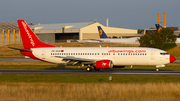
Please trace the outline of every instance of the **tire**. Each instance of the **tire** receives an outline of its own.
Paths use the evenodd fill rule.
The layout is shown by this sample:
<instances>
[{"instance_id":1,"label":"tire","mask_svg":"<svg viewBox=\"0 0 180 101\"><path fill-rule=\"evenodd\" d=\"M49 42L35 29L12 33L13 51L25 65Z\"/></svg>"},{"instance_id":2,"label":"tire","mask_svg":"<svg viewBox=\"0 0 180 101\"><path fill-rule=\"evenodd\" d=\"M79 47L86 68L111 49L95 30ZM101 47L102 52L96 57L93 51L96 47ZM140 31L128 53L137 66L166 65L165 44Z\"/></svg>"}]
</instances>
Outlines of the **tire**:
<instances>
[{"instance_id":1,"label":"tire","mask_svg":"<svg viewBox=\"0 0 180 101\"><path fill-rule=\"evenodd\" d=\"M88 72L92 71L92 68L88 66L86 69L87 73Z\"/></svg>"}]
</instances>

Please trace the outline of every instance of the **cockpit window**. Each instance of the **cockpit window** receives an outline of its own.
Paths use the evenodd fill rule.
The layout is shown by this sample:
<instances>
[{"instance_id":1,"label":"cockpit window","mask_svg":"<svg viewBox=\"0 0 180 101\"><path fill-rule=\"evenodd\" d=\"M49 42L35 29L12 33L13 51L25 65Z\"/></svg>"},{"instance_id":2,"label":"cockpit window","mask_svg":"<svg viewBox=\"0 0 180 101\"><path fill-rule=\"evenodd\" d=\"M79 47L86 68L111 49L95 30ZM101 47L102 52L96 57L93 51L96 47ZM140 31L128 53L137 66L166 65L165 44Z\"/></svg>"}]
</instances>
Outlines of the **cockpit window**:
<instances>
[{"instance_id":1,"label":"cockpit window","mask_svg":"<svg viewBox=\"0 0 180 101\"><path fill-rule=\"evenodd\" d=\"M159 53L162 55L170 55L167 53Z\"/></svg>"}]
</instances>

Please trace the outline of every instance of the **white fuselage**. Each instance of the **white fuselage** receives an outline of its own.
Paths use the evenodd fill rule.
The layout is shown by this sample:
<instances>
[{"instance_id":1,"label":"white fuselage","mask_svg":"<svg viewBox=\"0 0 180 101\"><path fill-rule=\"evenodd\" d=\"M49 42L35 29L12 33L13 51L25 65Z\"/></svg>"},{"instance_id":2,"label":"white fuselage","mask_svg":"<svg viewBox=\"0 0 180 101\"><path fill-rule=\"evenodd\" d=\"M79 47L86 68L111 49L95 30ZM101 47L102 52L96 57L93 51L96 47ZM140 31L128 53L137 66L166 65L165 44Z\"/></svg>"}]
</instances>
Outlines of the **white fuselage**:
<instances>
[{"instance_id":1,"label":"white fuselage","mask_svg":"<svg viewBox=\"0 0 180 101\"><path fill-rule=\"evenodd\" d=\"M170 63L170 59L169 61L170 55L168 54L163 55L160 53L168 53L164 51L159 49L150 48L132 47L56 47L52 48L31 48L33 55L41 60L53 63L61 64L66 62L61 60L64 58L57 58L57 56L61 57L68 57L86 59L90 59L95 61L100 60L110 60L112 61L114 65L137 65L162 65Z\"/></svg>"}]
</instances>

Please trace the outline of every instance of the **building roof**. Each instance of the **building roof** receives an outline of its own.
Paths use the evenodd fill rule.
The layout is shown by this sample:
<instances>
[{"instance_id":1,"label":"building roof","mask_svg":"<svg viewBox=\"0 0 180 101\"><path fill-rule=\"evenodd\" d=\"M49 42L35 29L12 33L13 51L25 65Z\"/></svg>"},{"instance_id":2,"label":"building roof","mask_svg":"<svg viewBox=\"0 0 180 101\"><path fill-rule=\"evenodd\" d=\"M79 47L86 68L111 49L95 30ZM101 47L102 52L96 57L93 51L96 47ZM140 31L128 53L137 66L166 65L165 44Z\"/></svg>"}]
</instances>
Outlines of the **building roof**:
<instances>
[{"instance_id":1,"label":"building roof","mask_svg":"<svg viewBox=\"0 0 180 101\"><path fill-rule=\"evenodd\" d=\"M32 25L31 28L34 28L36 30L48 30L61 29L63 27L66 29L79 29L89 25L95 22L83 22L81 23L64 23L50 24L44 24Z\"/></svg>"},{"instance_id":2,"label":"building roof","mask_svg":"<svg viewBox=\"0 0 180 101\"><path fill-rule=\"evenodd\" d=\"M7 31L8 30L12 31L13 30L18 31L19 29L18 24L14 22L0 22L0 30L3 31L1 30Z\"/></svg>"}]
</instances>

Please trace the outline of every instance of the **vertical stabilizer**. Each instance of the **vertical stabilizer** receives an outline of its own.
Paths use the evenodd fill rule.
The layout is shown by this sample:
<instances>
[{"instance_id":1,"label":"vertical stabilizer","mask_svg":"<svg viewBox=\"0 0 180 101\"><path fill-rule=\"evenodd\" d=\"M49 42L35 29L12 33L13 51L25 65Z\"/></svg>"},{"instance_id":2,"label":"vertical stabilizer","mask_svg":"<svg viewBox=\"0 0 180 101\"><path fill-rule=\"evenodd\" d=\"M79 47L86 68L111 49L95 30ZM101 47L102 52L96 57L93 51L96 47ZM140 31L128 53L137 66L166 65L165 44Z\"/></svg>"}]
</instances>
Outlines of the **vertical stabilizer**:
<instances>
[{"instance_id":1,"label":"vertical stabilizer","mask_svg":"<svg viewBox=\"0 0 180 101\"><path fill-rule=\"evenodd\" d=\"M108 38L104 31L103 30L100 26L98 26L98 30L100 38Z\"/></svg>"},{"instance_id":2,"label":"vertical stabilizer","mask_svg":"<svg viewBox=\"0 0 180 101\"><path fill-rule=\"evenodd\" d=\"M159 24L155 24L157 30L159 33L161 29L162 31L162 26Z\"/></svg>"},{"instance_id":3,"label":"vertical stabilizer","mask_svg":"<svg viewBox=\"0 0 180 101\"><path fill-rule=\"evenodd\" d=\"M25 49L35 48L50 47L56 47L42 42L39 40L39 39L30 28L24 20L18 20L17 23L18 21L19 28L21 35L22 40L24 48Z\"/></svg>"}]
</instances>

